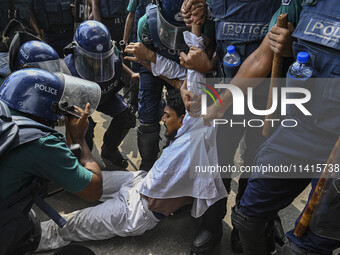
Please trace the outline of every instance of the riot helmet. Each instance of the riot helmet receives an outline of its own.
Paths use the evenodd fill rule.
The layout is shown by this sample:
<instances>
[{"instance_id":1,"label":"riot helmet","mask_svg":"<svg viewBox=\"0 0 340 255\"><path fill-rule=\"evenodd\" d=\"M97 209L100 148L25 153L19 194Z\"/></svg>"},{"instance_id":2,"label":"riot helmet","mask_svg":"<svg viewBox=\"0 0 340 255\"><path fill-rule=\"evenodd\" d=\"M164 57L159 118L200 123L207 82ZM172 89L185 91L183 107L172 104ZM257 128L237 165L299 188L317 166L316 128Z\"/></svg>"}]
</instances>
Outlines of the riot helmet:
<instances>
[{"instance_id":1,"label":"riot helmet","mask_svg":"<svg viewBox=\"0 0 340 255\"><path fill-rule=\"evenodd\" d=\"M7 77L0 88L0 100L4 101L9 107L18 111L41 118L45 120L55 121L59 119L61 115L66 115L68 114L80 117L80 109L84 109L87 103L90 103L90 110L89 114L92 114L96 109L99 103L101 95L101 90L98 84L75 77L60 73L54 74L44 70L31 68L27 68L14 72Z\"/></svg>"},{"instance_id":2,"label":"riot helmet","mask_svg":"<svg viewBox=\"0 0 340 255\"><path fill-rule=\"evenodd\" d=\"M187 47L183 36L183 32L188 30L185 24L180 10L184 0L156 0L157 8L157 26L159 37L163 44L167 47L171 49L186 49Z\"/></svg>"},{"instance_id":3,"label":"riot helmet","mask_svg":"<svg viewBox=\"0 0 340 255\"><path fill-rule=\"evenodd\" d=\"M112 79L115 73L114 64L114 43L111 39L110 33L105 25L97 21L90 20L82 23L80 25L77 29L74 36L74 42L75 46L74 51L75 67L80 76L85 79L97 82L104 82Z\"/></svg>"},{"instance_id":4,"label":"riot helmet","mask_svg":"<svg viewBox=\"0 0 340 255\"><path fill-rule=\"evenodd\" d=\"M45 70L51 72L62 72L70 75L70 72L62 58L60 60L57 53L51 46L30 34L22 32L16 35L13 39L10 46L9 57L9 62L10 70L13 72L20 69L27 68L37 68Z\"/></svg>"}]
</instances>

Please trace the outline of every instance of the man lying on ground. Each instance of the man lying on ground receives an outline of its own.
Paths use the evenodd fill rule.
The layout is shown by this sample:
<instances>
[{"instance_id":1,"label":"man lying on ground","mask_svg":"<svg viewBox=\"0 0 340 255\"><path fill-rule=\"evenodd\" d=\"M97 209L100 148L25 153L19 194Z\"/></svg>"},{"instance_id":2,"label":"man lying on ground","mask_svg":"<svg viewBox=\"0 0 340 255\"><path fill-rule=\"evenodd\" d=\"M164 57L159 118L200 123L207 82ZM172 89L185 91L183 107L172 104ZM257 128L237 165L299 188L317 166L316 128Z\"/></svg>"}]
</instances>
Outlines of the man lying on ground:
<instances>
[{"instance_id":1,"label":"man lying on ground","mask_svg":"<svg viewBox=\"0 0 340 255\"><path fill-rule=\"evenodd\" d=\"M53 221L42 222L42 237L38 250L54 249L66 245L72 241L101 240L117 236L137 236L155 227L159 221L185 205L192 204L192 209L191 213L193 217L199 217L213 204L227 195L219 173L210 173L204 172L194 173L195 166L208 166L217 164L215 137L211 134L212 128L203 125L203 119L198 119L190 125L182 124L185 113L185 109L178 90L173 90L167 96L167 105L164 110L164 115L162 119L166 128L166 136L172 139L170 143L148 173L144 171L130 172L123 171L103 172L103 195L100 200L104 202L96 206L77 211L65 216L69 221L63 228L59 228Z\"/></svg>"}]
</instances>

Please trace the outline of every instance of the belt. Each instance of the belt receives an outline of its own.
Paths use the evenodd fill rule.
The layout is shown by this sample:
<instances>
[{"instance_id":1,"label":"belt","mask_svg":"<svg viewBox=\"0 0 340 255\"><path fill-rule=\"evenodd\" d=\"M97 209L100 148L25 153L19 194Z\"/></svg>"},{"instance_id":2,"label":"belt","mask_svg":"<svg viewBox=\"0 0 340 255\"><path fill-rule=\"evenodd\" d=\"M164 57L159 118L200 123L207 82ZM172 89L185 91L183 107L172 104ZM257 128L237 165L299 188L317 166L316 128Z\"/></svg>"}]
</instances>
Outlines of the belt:
<instances>
[{"instance_id":1,"label":"belt","mask_svg":"<svg viewBox=\"0 0 340 255\"><path fill-rule=\"evenodd\" d=\"M152 212L152 213L157 220L161 220L165 218L166 216L164 214L155 212L148 209L148 203L146 198L145 198L141 195L140 197L142 204L143 207L146 212L147 213Z\"/></svg>"},{"instance_id":2,"label":"belt","mask_svg":"<svg viewBox=\"0 0 340 255\"><path fill-rule=\"evenodd\" d=\"M71 32L73 32L72 28L71 30L67 29L62 29L58 30L49 30L44 33L54 33L61 34Z\"/></svg>"},{"instance_id":3,"label":"belt","mask_svg":"<svg viewBox=\"0 0 340 255\"><path fill-rule=\"evenodd\" d=\"M124 23L124 19L122 18L103 18L103 21L115 23L113 24L122 24Z\"/></svg>"},{"instance_id":4,"label":"belt","mask_svg":"<svg viewBox=\"0 0 340 255\"><path fill-rule=\"evenodd\" d=\"M155 217L159 220L161 220L167 217L164 215L164 214L152 211L151 211Z\"/></svg>"}]
</instances>

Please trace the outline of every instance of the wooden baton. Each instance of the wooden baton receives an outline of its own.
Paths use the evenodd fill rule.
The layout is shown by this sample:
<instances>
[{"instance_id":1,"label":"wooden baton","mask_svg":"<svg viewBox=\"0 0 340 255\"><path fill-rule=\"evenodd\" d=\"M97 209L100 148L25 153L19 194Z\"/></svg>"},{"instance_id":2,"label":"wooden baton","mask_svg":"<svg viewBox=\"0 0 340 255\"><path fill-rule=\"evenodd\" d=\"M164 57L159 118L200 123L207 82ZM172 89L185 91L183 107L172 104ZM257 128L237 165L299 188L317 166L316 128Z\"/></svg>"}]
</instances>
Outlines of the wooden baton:
<instances>
[{"instance_id":1,"label":"wooden baton","mask_svg":"<svg viewBox=\"0 0 340 255\"><path fill-rule=\"evenodd\" d=\"M268 96L267 105L267 109L270 109L272 105L272 94L273 88L278 87L280 87L279 78L281 77L282 73L283 57L279 55L276 53L274 53L272 68L271 75L270 87ZM263 126L262 135L265 137L269 137L272 133L274 129L274 127L272 127L272 122L268 121L265 121ZM286 13L278 16L277 21L277 26L281 28L287 28L288 24L288 14ZM276 112L271 113L273 114L266 115L265 120L270 119L274 119L276 115Z\"/></svg>"},{"instance_id":2,"label":"wooden baton","mask_svg":"<svg viewBox=\"0 0 340 255\"><path fill-rule=\"evenodd\" d=\"M339 137L328 159L327 164L325 169L320 177L316 187L303 213L299 222L294 231L294 233L297 237L302 238L306 231L308 227L314 210L320 199L321 193L325 184L328 179L327 178L329 171L330 165L332 165L336 163L338 164L340 160L340 137Z\"/></svg>"}]
</instances>

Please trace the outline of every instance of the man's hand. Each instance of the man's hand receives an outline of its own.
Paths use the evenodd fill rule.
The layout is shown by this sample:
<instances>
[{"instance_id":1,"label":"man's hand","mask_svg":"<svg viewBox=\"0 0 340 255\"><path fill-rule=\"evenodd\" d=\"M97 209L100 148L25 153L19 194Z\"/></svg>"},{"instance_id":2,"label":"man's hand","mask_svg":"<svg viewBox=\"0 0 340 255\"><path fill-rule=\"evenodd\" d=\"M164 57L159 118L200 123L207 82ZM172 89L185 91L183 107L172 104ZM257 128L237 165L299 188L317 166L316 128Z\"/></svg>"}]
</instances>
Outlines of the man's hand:
<instances>
[{"instance_id":1,"label":"man's hand","mask_svg":"<svg viewBox=\"0 0 340 255\"><path fill-rule=\"evenodd\" d=\"M219 104L215 105L214 103L207 108L207 114L202 116L204 120L204 124L210 126L213 119L219 119L223 118L225 112Z\"/></svg>"},{"instance_id":2,"label":"man's hand","mask_svg":"<svg viewBox=\"0 0 340 255\"><path fill-rule=\"evenodd\" d=\"M187 79L185 79L180 89L182 99L185 105L185 107L187 111L189 114L190 115L194 117L199 117L198 113L200 112L201 108L201 96L196 95L191 92L187 89Z\"/></svg>"},{"instance_id":3,"label":"man's hand","mask_svg":"<svg viewBox=\"0 0 340 255\"><path fill-rule=\"evenodd\" d=\"M77 107L76 108L82 117L78 118L71 116L66 116L65 120L66 130L66 131L69 135L72 141L72 143L78 143L84 139L89 123L88 118L90 106L89 102L85 107L84 111L81 109Z\"/></svg>"},{"instance_id":4,"label":"man's hand","mask_svg":"<svg viewBox=\"0 0 340 255\"><path fill-rule=\"evenodd\" d=\"M70 4L72 14L75 18L76 12L75 4Z\"/></svg>"},{"instance_id":5,"label":"man's hand","mask_svg":"<svg viewBox=\"0 0 340 255\"><path fill-rule=\"evenodd\" d=\"M156 63L156 53L147 48L146 46L139 42L135 43L131 42L128 46L127 45L124 51L125 53L134 55L134 57L130 56L127 56L123 58L126 60L136 62L145 60L146 61L152 62Z\"/></svg>"},{"instance_id":6,"label":"man's hand","mask_svg":"<svg viewBox=\"0 0 340 255\"><path fill-rule=\"evenodd\" d=\"M206 18L206 14L207 10L206 9L205 0L184 0L181 9L183 19L186 24L186 25L190 27L192 22L194 22L197 24L202 24L205 22Z\"/></svg>"},{"instance_id":7,"label":"man's hand","mask_svg":"<svg viewBox=\"0 0 340 255\"><path fill-rule=\"evenodd\" d=\"M206 73L212 70L213 66L207 55L202 49L195 47L190 47L190 50L187 55L183 52L180 53L180 57L179 57L181 65L188 69L191 69L197 71L201 73Z\"/></svg>"},{"instance_id":8,"label":"man's hand","mask_svg":"<svg viewBox=\"0 0 340 255\"><path fill-rule=\"evenodd\" d=\"M130 77L132 81L137 82L139 82L140 76L140 74L138 73L133 72L131 75L131 77Z\"/></svg>"},{"instance_id":9,"label":"man's hand","mask_svg":"<svg viewBox=\"0 0 340 255\"><path fill-rule=\"evenodd\" d=\"M288 29L284 28L281 28L277 26L273 26L268 34L269 41L270 43L270 48L276 53L283 57L291 57L293 56L292 45L293 39L291 35L294 31L294 27L289 21L288 25Z\"/></svg>"}]
</instances>

